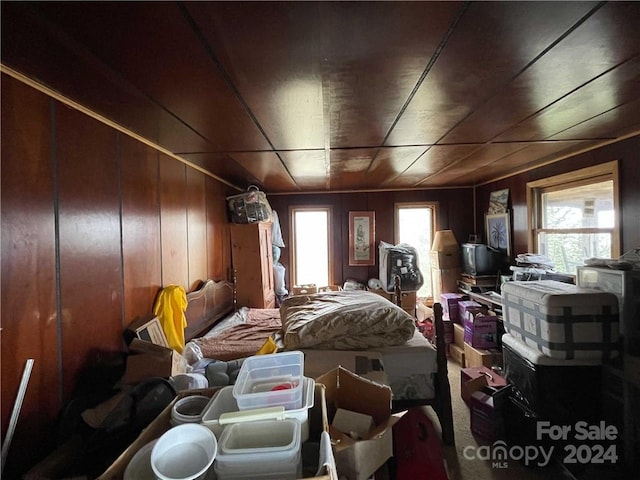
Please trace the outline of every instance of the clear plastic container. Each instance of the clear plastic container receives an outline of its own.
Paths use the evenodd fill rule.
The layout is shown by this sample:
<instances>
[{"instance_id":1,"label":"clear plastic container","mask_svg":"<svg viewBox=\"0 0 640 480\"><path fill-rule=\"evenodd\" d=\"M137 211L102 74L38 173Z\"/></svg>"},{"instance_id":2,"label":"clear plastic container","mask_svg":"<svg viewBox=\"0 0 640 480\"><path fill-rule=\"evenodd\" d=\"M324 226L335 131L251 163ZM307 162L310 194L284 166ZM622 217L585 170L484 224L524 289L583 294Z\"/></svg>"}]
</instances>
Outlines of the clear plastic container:
<instances>
[{"instance_id":1,"label":"clear plastic container","mask_svg":"<svg viewBox=\"0 0 640 480\"><path fill-rule=\"evenodd\" d=\"M220 439L226 425L220 422L220 417L224 414L228 414L239 411L238 405L232 393L232 386L228 386L222 388L212 397L203 413L201 423L211 429L217 438ZM301 441L304 442L308 440L309 436L309 430L308 417L309 409L314 406L314 401L315 381L311 378L303 377L303 404L302 408L293 410L285 410L284 414L284 418L288 418L297 419L301 424Z\"/></svg>"},{"instance_id":2,"label":"clear plastic container","mask_svg":"<svg viewBox=\"0 0 640 480\"><path fill-rule=\"evenodd\" d=\"M204 409L210 401L210 398L202 395L193 395L191 396L187 396L177 401L172 408L171 417L171 425L174 426L185 423L200 423Z\"/></svg>"},{"instance_id":3,"label":"clear plastic container","mask_svg":"<svg viewBox=\"0 0 640 480\"><path fill-rule=\"evenodd\" d=\"M301 425L297 419L286 419L284 420L267 420L229 425L224 431L221 438L214 466L217 475L220 480L241 478L282 479L295 479L299 474L301 466L301 441L300 437Z\"/></svg>"},{"instance_id":4,"label":"clear plastic container","mask_svg":"<svg viewBox=\"0 0 640 480\"><path fill-rule=\"evenodd\" d=\"M260 408L281 405L287 410L294 410L302 407L302 402L304 355L299 351L286 352L248 357L243 363L236 381L233 387L233 394L240 410Z\"/></svg>"}]
</instances>

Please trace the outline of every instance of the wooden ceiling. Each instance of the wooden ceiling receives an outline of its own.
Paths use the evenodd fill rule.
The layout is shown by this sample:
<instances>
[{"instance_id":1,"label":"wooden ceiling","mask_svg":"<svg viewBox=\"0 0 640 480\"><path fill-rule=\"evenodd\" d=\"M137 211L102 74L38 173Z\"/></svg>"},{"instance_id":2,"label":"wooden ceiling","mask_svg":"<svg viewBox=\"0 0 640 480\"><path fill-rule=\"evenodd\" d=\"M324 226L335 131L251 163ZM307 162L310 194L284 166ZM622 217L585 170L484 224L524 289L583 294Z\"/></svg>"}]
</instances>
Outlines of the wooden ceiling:
<instances>
[{"instance_id":1,"label":"wooden ceiling","mask_svg":"<svg viewBox=\"0 0 640 480\"><path fill-rule=\"evenodd\" d=\"M196 2L2 2L2 71L23 74L240 188L256 183L269 193L372 190L464 186L481 184L640 132L640 2Z\"/></svg>"}]
</instances>

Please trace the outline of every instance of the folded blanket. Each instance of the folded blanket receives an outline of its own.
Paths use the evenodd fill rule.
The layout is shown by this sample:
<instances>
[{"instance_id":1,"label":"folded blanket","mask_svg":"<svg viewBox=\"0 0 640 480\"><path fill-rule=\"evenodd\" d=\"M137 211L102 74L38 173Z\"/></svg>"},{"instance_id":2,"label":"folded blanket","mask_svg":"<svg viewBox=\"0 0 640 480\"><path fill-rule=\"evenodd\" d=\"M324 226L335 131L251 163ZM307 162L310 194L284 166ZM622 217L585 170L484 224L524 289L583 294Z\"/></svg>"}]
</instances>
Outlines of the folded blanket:
<instances>
[{"instance_id":1,"label":"folded blanket","mask_svg":"<svg viewBox=\"0 0 640 480\"><path fill-rule=\"evenodd\" d=\"M256 354L270 336L280 331L281 327L279 309L246 309L244 322L225 329L214 335L194 339L193 342L199 347L204 358L226 361L245 357Z\"/></svg>"}]
</instances>

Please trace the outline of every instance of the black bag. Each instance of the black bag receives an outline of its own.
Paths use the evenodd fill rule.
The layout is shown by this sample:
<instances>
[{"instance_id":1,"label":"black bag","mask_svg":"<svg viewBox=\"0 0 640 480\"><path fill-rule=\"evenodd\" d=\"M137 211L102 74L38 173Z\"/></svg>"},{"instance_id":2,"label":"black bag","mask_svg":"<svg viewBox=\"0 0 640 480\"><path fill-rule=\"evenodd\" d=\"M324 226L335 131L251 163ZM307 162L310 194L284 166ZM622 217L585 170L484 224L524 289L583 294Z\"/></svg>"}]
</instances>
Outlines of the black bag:
<instances>
[{"instance_id":1,"label":"black bag","mask_svg":"<svg viewBox=\"0 0 640 480\"><path fill-rule=\"evenodd\" d=\"M418 266L418 257L417 250L413 247L407 244L392 245L385 242L380 242L379 251L379 265L380 271L379 278L385 291L392 294L395 290L395 278L397 275L400 279L400 286L403 292L408 291L418 291L424 282L422 274Z\"/></svg>"},{"instance_id":2,"label":"black bag","mask_svg":"<svg viewBox=\"0 0 640 480\"><path fill-rule=\"evenodd\" d=\"M94 403L83 397L74 398L64 410L60 420L61 425L65 426L64 443L58 448L67 452L65 463L59 465L54 478L63 478L81 476L96 477L103 473L139 435L175 398L177 392L166 378L147 378L138 384L122 389L100 405L88 409L90 410L99 409L105 405L109 407L100 424L91 426L81 418L87 411L87 403ZM52 457L56 457L56 452L52 452Z\"/></svg>"}]
</instances>

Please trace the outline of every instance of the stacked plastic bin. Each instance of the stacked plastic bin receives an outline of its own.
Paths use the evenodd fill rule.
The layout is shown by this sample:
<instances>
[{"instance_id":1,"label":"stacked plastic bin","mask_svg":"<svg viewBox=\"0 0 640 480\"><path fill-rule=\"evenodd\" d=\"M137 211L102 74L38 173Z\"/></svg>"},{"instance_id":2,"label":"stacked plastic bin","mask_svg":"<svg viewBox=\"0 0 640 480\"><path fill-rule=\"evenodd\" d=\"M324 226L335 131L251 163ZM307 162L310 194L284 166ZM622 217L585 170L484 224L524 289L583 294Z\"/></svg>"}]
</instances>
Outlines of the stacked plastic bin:
<instances>
[{"instance_id":1,"label":"stacked plastic bin","mask_svg":"<svg viewBox=\"0 0 640 480\"><path fill-rule=\"evenodd\" d=\"M202 423L213 431L218 439L218 451L214 465L219 480L251 478L270 479L297 479L301 473L301 445L309 437L308 420L308 411L313 405L315 381L303 376L304 369L302 352L294 351L249 357L244 361L235 384L220 390L211 400L203 413Z\"/></svg>"}]
</instances>

